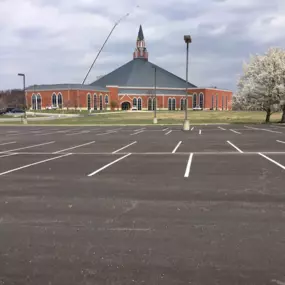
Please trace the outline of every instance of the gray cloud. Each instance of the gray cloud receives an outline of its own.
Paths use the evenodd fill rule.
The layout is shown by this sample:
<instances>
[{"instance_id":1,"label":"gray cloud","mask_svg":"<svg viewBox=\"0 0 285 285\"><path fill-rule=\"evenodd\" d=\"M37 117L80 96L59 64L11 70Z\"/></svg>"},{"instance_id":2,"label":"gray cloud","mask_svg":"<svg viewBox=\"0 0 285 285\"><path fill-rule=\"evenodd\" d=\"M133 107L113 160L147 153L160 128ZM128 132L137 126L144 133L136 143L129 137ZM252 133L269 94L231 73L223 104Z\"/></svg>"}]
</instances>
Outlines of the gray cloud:
<instances>
[{"instance_id":1,"label":"gray cloud","mask_svg":"<svg viewBox=\"0 0 285 285\"><path fill-rule=\"evenodd\" d=\"M98 51L113 25L119 18L127 12L131 12L130 16L121 23L116 29L98 60L88 79L90 83L98 76L109 72L132 59L139 24L143 24L144 31L151 61L182 77L185 77L185 45L182 35L190 33L194 39L190 47L190 78L193 83L202 86L215 86L235 90L237 75L241 72L242 62L254 53L264 53L269 46L284 46L285 40L283 33L285 26L284 16L285 6L282 0L207 0L203 1L193 0L166 0L162 2L156 2L149 0L135 2L131 0L114 1L110 0L20 0L6 1L0 0L0 89L18 87L22 86L16 75L19 71L26 72L28 84L81 82ZM11 6L17 6L18 10L13 10ZM141 8L134 8L138 3Z\"/></svg>"}]
</instances>

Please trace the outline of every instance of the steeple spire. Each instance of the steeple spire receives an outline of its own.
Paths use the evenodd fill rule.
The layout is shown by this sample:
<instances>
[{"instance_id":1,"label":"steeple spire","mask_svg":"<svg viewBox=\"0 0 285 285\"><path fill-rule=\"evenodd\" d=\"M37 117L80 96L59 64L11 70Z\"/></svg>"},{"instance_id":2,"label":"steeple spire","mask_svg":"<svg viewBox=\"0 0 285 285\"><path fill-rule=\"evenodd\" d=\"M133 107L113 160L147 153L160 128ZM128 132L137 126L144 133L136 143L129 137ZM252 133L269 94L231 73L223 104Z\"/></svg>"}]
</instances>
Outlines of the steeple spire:
<instances>
[{"instance_id":1,"label":"steeple spire","mask_svg":"<svg viewBox=\"0 0 285 285\"><path fill-rule=\"evenodd\" d=\"M137 58L148 60L148 53L145 44L144 36L142 28L141 24L139 30L136 44L136 48L133 55L134 59L138 59Z\"/></svg>"},{"instance_id":2,"label":"steeple spire","mask_svg":"<svg viewBox=\"0 0 285 285\"><path fill-rule=\"evenodd\" d=\"M144 41L144 36L141 24L140 26L138 36L137 41Z\"/></svg>"}]
</instances>

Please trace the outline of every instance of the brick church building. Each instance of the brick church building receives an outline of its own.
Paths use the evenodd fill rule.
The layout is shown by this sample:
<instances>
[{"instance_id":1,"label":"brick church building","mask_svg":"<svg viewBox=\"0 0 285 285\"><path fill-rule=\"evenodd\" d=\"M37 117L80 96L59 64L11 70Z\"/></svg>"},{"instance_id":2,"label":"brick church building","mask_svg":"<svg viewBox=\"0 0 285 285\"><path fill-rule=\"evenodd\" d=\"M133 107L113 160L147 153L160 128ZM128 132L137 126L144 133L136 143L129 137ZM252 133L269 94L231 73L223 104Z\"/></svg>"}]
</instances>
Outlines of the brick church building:
<instances>
[{"instance_id":1,"label":"brick church building","mask_svg":"<svg viewBox=\"0 0 285 285\"><path fill-rule=\"evenodd\" d=\"M148 61L148 53L143 32L142 27L140 26L135 49L132 60L106 75L89 85L73 84L37 85L28 87L26 91L27 100L29 108L33 110L44 109L48 107L61 108L96 110L116 109L117 110L128 110L135 108L138 110L154 110L156 104L157 110L185 110L186 80L181 78L166 70ZM187 88L188 92L188 108L200 107L205 110L232 110L232 92L228 90L224 90L215 88L200 88L188 82ZM155 93L157 99L155 102Z\"/></svg>"}]
</instances>

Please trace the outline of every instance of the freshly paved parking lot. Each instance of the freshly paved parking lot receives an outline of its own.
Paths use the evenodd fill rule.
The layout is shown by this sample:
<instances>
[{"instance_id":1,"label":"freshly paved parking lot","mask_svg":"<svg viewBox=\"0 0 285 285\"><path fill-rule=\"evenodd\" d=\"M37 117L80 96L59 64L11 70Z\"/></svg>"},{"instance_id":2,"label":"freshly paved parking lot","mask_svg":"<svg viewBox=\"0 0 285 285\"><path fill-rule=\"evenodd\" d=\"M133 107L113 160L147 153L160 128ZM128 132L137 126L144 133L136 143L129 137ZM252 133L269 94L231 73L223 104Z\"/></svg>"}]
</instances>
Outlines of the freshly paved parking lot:
<instances>
[{"instance_id":1,"label":"freshly paved parking lot","mask_svg":"<svg viewBox=\"0 0 285 285\"><path fill-rule=\"evenodd\" d=\"M285 128L272 126L216 125L195 126L190 132L183 132L177 127L30 127L0 127L0 284L67 285L87 284L237 284L285 284L285 225Z\"/></svg>"}]
</instances>

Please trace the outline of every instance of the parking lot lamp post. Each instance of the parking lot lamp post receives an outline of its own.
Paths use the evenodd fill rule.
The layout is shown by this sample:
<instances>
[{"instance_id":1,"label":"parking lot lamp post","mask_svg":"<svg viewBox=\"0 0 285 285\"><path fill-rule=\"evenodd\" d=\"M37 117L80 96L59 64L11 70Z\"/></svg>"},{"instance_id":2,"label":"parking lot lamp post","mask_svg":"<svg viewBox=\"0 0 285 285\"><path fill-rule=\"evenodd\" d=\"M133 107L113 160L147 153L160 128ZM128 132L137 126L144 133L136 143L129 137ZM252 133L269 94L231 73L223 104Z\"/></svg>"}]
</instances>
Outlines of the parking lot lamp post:
<instances>
[{"instance_id":1,"label":"parking lot lamp post","mask_svg":"<svg viewBox=\"0 0 285 285\"><path fill-rule=\"evenodd\" d=\"M190 35L185 35L184 38L184 40L186 44L186 88L185 105L185 117L183 126L183 130L185 131L189 131L190 129L190 124L188 118L188 74L189 56L189 45L192 41L192 39Z\"/></svg>"},{"instance_id":2,"label":"parking lot lamp post","mask_svg":"<svg viewBox=\"0 0 285 285\"><path fill-rule=\"evenodd\" d=\"M24 114L23 123L26 124L27 124L27 117L26 110L27 106L26 93L26 78L24 73L18 73L18 77L19 76L23 78L23 84L24 100Z\"/></svg>"},{"instance_id":3,"label":"parking lot lamp post","mask_svg":"<svg viewBox=\"0 0 285 285\"><path fill-rule=\"evenodd\" d=\"M154 116L153 123L156 124L157 124L158 120L157 119L157 86L156 88L157 83L156 82L157 78L156 74L157 76L157 70L156 66L152 67L154 68L154 103L155 101L154 108Z\"/></svg>"}]
</instances>

